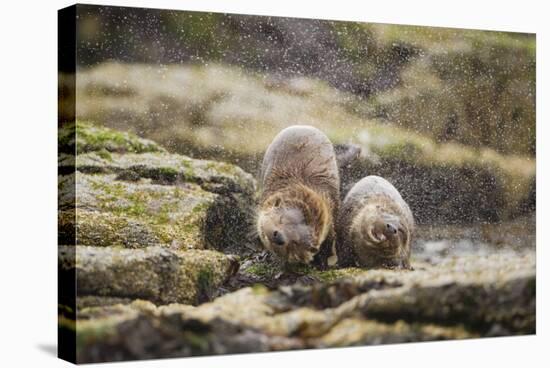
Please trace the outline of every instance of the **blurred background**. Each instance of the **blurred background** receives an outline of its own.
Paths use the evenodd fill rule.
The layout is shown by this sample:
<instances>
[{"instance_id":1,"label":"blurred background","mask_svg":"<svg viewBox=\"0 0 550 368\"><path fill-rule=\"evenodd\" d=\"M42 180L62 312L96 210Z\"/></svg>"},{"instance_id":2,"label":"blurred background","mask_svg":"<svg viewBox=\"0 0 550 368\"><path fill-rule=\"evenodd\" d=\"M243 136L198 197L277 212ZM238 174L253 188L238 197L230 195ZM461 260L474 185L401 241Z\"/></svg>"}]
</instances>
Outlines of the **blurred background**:
<instances>
[{"instance_id":1,"label":"blurred background","mask_svg":"<svg viewBox=\"0 0 550 368\"><path fill-rule=\"evenodd\" d=\"M346 185L367 174L385 175L403 194L421 224L511 221L535 213L535 35L499 32L303 19L80 5L77 11L77 49L76 116L69 110L60 112L64 121L79 120L133 132L161 143L170 151L193 156L232 162L255 174L267 146L276 133L286 126L299 123L318 126L337 144L355 144L363 149L363 157L343 174Z\"/></svg>"}]
</instances>

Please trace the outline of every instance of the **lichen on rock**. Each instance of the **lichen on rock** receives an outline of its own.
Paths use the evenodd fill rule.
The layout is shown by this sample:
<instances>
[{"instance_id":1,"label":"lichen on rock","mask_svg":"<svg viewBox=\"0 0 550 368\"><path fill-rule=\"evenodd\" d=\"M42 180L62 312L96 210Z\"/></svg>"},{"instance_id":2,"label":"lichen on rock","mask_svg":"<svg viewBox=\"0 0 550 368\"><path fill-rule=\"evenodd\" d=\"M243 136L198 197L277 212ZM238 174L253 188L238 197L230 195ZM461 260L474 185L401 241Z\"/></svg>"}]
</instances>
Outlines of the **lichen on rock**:
<instances>
[{"instance_id":1,"label":"lichen on rock","mask_svg":"<svg viewBox=\"0 0 550 368\"><path fill-rule=\"evenodd\" d=\"M238 270L238 260L233 256L228 256L215 251L197 250L177 251L154 246L143 249L126 249L110 247L101 247L79 246L75 249L69 246L60 248L60 259L61 269L65 272L70 272L73 266L77 271L77 288L79 295L92 295L127 298L140 298L163 304L173 303L196 304L209 298L221 284Z\"/></svg>"},{"instance_id":2,"label":"lichen on rock","mask_svg":"<svg viewBox=\"0 0 550 368\"><path fill-rule=\"evenodd\" d=\"M154 142L150 140L138 137L129 133L98 126L87 122L79 121L73 123L67 123L59 130L58 139L60 152L69 153L73 153L78 152L78 154L94 151L100 152L103 156L107 158L110 152L128 153L131 152L137 153L150 152L165 152L165 149Z\"/></svg>"},{"instance_id":3,"label":"lichen on rock","mask_svg":"<svg viewBox=\"0 0 550 368\"><path fill-rule=\"evenodd\" d=\"M438 268L425 268L421 265L417 271L365 270L350 277L338 278L331 282L288 286L270 291L263 286L245 287L195 307L178 304L156 307L135 302L131 304L83 309L84 316L97 316L96 320L82 323L77 331L86 343L82 347L82 361L102 361L116 358L109 351L122 352L121 359L266 351L419 341L472 338L482 336L533 333L535 328L534 317L535 298L534 291L534 256L528 255L520 256L522 266L504 266L509 260L507 256L494 255L485 260L474 257L465 260L470 270L476 269L480 272L462 272L462 261L447 262ZM127 335L144 338L137 349L129 351L126 341L134 338ZM91 340L99 326L106 326L103 339ZM181 332L193 334L191 339L182 336ZM154 342L155 350L144 349Z\"/></svg>"}]
</instances>

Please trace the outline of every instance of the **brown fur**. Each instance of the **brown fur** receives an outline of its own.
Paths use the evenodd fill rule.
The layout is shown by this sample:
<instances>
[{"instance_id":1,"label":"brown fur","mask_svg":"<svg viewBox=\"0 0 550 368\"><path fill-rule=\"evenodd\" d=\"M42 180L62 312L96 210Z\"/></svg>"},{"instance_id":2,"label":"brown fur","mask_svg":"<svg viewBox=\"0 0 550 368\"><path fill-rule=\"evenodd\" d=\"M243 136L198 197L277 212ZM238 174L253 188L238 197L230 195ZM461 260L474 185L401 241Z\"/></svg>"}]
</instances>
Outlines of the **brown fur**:
<instances>
[{"instance_id":1,"label":"brown fur","mask_svg":"<svg viewBox=\"0 0 550 368\"><path fill-rule=\"evenodd\" d=\"M339 179L335 156L330 141L320 132L314 128L297 126L285 129L274 141L266 153L262 169L263 189L260 201L258 221L258 232L265 247L287 261L292 262L310 263L313 257L313 263L320 268L324 268L335 259L335 238L334 221L337 217L339 192ZM273 210L279 208L294 208L300 210L312 235L310 247L303 247L299 244L291 244L278 247L266 240L266 234L262 234L260 219L277 216Z\"/></svg>"},{"instance_id":2,"label":"brown fur","mask_svg":"<svg viewBox=\"0 0 550 368\"><path fill-rule=\"evenodd\" d=\"M331 201L326 195L317 193L309 187L298 181L289 185L274 193L263 201L262 206L264 208L284 206L284 205L296 207L302 210L307 223L312 225L314 229L314 234L318 235L316 242L318 244L322 237L324 239L330 230L333 222Z\"/></svg>"},{"instance_id":3,"label":"brown fur","mask_svg":"<svg viewBox=\"0 0 550 368\"><path fill-rule=\"evenodd\" d=\"M344 201L338 222L338 257L340 266L358 266L370 268L381 267L395 267L410 268L411 241L414 229L414 219L408 206L393 186L382 178L374 177L368 177L354 185L368 188L362 191L351 191ZM397 231L396 235L385 237L381 228L388 223L395 227ZM384 236L382 241L376 236Z\"/></svg>"}]
</instances>

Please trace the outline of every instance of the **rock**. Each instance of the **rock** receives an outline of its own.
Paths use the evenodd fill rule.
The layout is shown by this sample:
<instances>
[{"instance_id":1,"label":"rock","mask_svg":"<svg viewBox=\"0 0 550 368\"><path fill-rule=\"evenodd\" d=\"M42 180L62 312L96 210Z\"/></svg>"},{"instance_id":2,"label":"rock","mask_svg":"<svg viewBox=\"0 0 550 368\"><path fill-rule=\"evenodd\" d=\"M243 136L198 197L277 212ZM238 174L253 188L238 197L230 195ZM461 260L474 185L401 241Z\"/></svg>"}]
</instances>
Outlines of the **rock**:
<instances>
[{"instance_id":1,"label":"rock","mask_svg":"<svg viewBox=\"0 0 550 368\"><path fill-rule=\"evenodd\" d=\"M77 156L61 152L59 159L59 239L59 259L60 279L79 294L75 302L69 294L59 300L59 326L63 334L77 333L78 362L87 362L236 353L510 335L529 334L535 332L535 261L533 236L513 247L514 240L526 230L534 234L534 217L490 227L483 224L468 230L477 232L479 239L497 239L498 248L491 249L452 241L437 243L419 240L412 258L413 270L368 270L355 268L321 271L305 266L286 266L278 263L267 254L253 251L254 243L249 236L253 221L256 186L252 177L236 166L159 151L137 153L114 147L111 139L104 145L90 145L90 150ZM348 174L381 162L390 167L391 160L401 156L399 165L407 163L408 155L384 141L382 134L365 139L364 133L357 138L364 155L352 150L346 165ZM470 165L480 159L502 168L515 163L488 156L479 158L448 153L449 148L419 144L416 164L426 159L428 169L436 165L446 151L452 158L442 160L447 171L451 162ZM418 238L430 239L454 229L432 226L421 230ZM403 165L394 167L406 178L401 184L410 180ZM243 255L244 260L239 270L239 260L233 254ZM89 132L98 132L89 125L85 125ZM128 140L140 139L129 134Z\"/></svg>"},{"instance_id":2,"label":"rock","mask_svg":"<svg viewBox=\"0 0 550 368\"><path fill-rule=\"evenodd\" d=\"M139 138L125 132L123 143L131 142L130 147L144 146L155 152L133 153L118 153L127 148L114 149L112 140L98 138L93 136L117 136L118 132L103 128L96 128L89 124L76 123L77 139L82 131L86 132L84 139L95 143L87 146L90 152L79 154L76 159L70 154L60 153L59 160L60 175L59 182L59 243L72 244L75 238L78 245L106 246L121 246L129 248L140 248L152 245L163 245L181 249L196 249L211 248L240 254L248 251L253 245L251 230L255 208L255 181L252 176L236 166L221 162L194 159L184 156L167 153L155 144L148 146ZM75 217L75 206L79 215ZM75 202L75 186L77 193Z\"/></svg>"},{"instance_id":3,"label":"rock","mask_svg":"<svg viewBox=\"0 0 550 368\"><path fill-rule=\"evenodd\" d=\"M393 183L410 206L417 222L421 224L433 224L493 222L510 220L518 215L518 209L533 200L530 195L535 177L536 160L525 157L503 156L489 149L473 150L464 146L450 143L439 144L428 138L412 133L403 134L400 130L390 128L380 129L373 127L358 130L357 145L362 148L362 155L354 160L345 168L341 170L342 196L359 180L365 176L375 173Z\"/></svg>"},{"instance_id":4,"label":"rock","mask_svg":"<svg viewBox=\"0 0 550 368\"><path fill-rule=\"evenodd\" d=\"M337 324L326 334L320 338L311 342L317 347L322 348L386 344L412 342L432 341L437 340L454 340L479 337L476 333L469 332L462 327L448 327L430 324L412 323L410 324L402 321L398 321L392 324L384 323L353 318L346 318Z\"/></svg>"},{"instance_id":5,"label":"rock","mask_svg":"<svg viewBox=\"0 0 550 368\"><path fill-rule=\"evenodd\" d=\"M109 247L95 247L81 246L75 247L60 247L60 267L64 276L69 275L73 268L76 269L77 289L79 295L94 295L106 297L131 298L140 298L163 304L174 303L195 304L208 300L218 287L238 270L238 262L235 257L208 250L190 250L183 252L153 246L146 249L125 249Z\"/></svg>"},{"instance_id":6,"label":"rock","mask_svg":"<svg viewBox=\"0 0 550 368\"><path fill-rule=\"evenodd\" d=\"M147 178L156 183L170 185L185 183L195 183L199 185L205 190L221 194L238 193L253 194L255 190L255 181L253 177L238 167L227 163L206 160L192 159L186 156L165 153L119 154L114 153L107 156L99 152L92 152L85 154L79 154L76 159L76 169L81 172L93 174L100 173L117 173L120 180L135 181L141 178ZM64 155L60 157L59 166L63 168L67 167L66 162L70 165L74 161L70 156Z\"/></svg>"},{"instance_id":7,"label":"rock","mask_svg":"<svg viewBox=\"0 0 550 368\"><path fill-rule=\"evenodd\" d=\"M292 285L271 291L262 286L246 287L195 307L178 304L157 307L140 301L127 305L85 308L79 312L77 335L79 340L79 361L85 362L266 351L327 347L468 338L484 336L535 333L535 253L502 253L493 254L483 259L473 256L448 259L436 267L421 262L413 263L416 271L371 270L353 271L350 276L308 285Z\"/></svg>"},{"instance_id":8,"label":"rock","mask_svg":"<svg viewBox=\"0 0 550 368\"><path fill-rule=\"evenodd\" d=\"M60 234L70 239L70 231L77 231L77 245L108 246L112 245L136 248L162 244L181 249L207 247L206 235L209 211L217 205L217 195L203 190L197 185L173 186L153 184L147 179L135 182L118 181L116 175L88 175L77 172L75 181L78 195L76 200L77 216L76 226L73 230L70 222L72 213L70 208L61 213L61 227L67 231ZM220 241L214 246L223 247L227 239L215 239ZM69 220L65 225L65 217Z\"/></svg>"},{"instance_id":9,"label":"rock","mask_svg":"<svg viewBox=\"0 0 550 368\"><path fill-rule=\"evenodd\" d=\"M76 123L66 123L58 132L59 152L71 153L75 152L77 146L79 154L91 151L100 151L107 158L110 152L116 152L123 153L132 152L136 153L151 152L164 152L166 150L151 140L140 138L132 134L101 127L80 121Z\"/></svg>"},{"instance_id":10,"label":"rock","mask_svg":"<svg viewBox=\"0 0 550 368\"><path fill-rule=\"evenodd\" d=\"M451 34L450 30L440 30L438 34L455 39L445 41L445 52L441 52L441 43L437 36L426 38L412 32L412 42L422 51L420 55L405 66L401 74L401 82L398 86L378 94L371 100L377 115L402 127L411 128L441 141L454 141L477 147L490 147L500 152L535 155L535 38L525 37L523 42L519 42L508 34L492 35L478 31L471 31L459 36L457 32ZM396 37L393 41L404 45L408 42Z\"/></svg>"},{"instance_id":11,"label":"rock","mask_svg":"<svg viewBox=\"0 0 550 368\"><path fill-rule=\"evenodd\" d=\"M111 306L121 304L125 305L130 304L134 301L134 299L121 297L97 296L98 295L79 295L76 301L76 306L77 310L81 311L86 308L95 307L102 307ZM86 316L81 314L79 318L93 318L93 316ZM103 308L98 309L103 310Z\"/></svg>"},{"instance_id":12,"label":"rock","mask_svg":"<svg viewBox=\"0 0 550 368\"><path fill-rule=\"evenodd\" d=\"M215 323L206 323L199 319L185 316L181 313L191 308L184 306L172 306L156 308L151 304L137 301L128 306L114 306L105 311L104 317L78 322L77 336L78 342L77 359L78 363L154 358L166 358L173 357L255 352L295 349L304 347L298 339L267 335L254 329L241 326L223 319L217 319ZM83 311L84 315L98 315L97 307Z\"/></svg>"},{"instance_id":13,"label":"rock","mask_svg":"<svg viewBox=\"0 0 550 368\"><path fill-rule=\"evenodd\" d=\"M368 112L367 117L381 116L394 124L418 130L435 138L491 147L502 152L535 154L535 94L536 39L534 34L347 22L206 13L164 13L149 9L134 9L135 16L121 24L114 8L107 13L90 6L82 6L81 30L101 44L108 43L111 47L79 53L78 61L84 68L79 69L78 88L79 116L89 116L92 109L101 110L102 120L114 125L132 119L130 124L140 129L156 129L151 126L176 125L186 120L202 125L214 100L214 105L234 99L239 108L234 113L248 115L243 110L261 110L266 115L274 114L272 106L278 102L309 101L322 95L314 84L326 83L369 99L347 102L350 111ZM220 62L234 65L251 71L250 75L265 73L261 81L277 94L272 98L264 99L261 93L245 99L240 96L249 85L233 80L233 88L215 63ZM123 54L125 63L145 63L128 69L125 65L90 67L106 60L119 59ZM166 26L163 34L153 33L140 26L144 18ZM115 41L108 36L119 31L135 35L134 40ZM173 65L192 64L177 74ZM87 48L88 37L79 40L81 51ZM334 101L329 109L322 109L322 115L329 115L335 106ZM195 60L201 60L209 67L198 68ZM105 33L88 29L92 23ZM293 115L304 115L300 105ZM189 108L188 100L194 100L196 108ZM240 122L244 120L227 117L229 121ZM147 48L138 47L144 44L155 45ZM220 88L213 94L212 86Z\"/></svg>"}]
</instances>

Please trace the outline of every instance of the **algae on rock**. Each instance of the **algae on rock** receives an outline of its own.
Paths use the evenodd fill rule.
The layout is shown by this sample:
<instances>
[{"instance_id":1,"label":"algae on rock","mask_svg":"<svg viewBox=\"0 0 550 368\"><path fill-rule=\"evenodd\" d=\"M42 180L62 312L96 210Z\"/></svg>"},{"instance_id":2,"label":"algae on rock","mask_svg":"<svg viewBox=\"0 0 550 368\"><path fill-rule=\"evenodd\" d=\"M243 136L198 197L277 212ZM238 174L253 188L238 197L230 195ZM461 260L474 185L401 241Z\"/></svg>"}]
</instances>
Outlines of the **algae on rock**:
<instances>
[{"instance_id":1,"label":"algae on rock","mask_svg":"<svg viewBox=\"0 0 550 368\"><path fill-rule=\"evenodd\" d=\"M73 123L66 123L59 129L58 139L60 152L69 153L75 153L77 149L78 154L93 151L100 151L106 158L112 152L127 153L132 152L136 153L153 152L165 152L165 149L160 146L156 143L150 140L138 137L130 133L109 129L86 122L80 121Z\"/></svg>"},{"instance_id":2,"label":"algae on rock","mask_svg":"<svg viewBox=\"0 0 550 368\"><path fill-rule=\"evenodd\" d=\"M69 153L59 153L60 179L60 239L74 239L76 230L77 244L99 246L121 246L129 248L138 248L153 245L164 245L182 249L191 248L209 248L235 252L247 251L250 239L240 234L249 234L254 210L255 182L252 176L238 167L227 163L193 159L185 156L170 154L154 143L129 134L78 122L76 126L76 141L84 140L85 153L79 153L75 158ZM73 212L76 205L76 218ZM66 129L71 132L70 124ZM76 203L74 192L76 186Z\"/></svg>"},{"instance_id":3,"label":"algae on rock","mask_svg":"<svg viewBox=\"0 0 550 368\"><path fill-rule=\"evenodd\" d=\"M74 264L77 274L77 288L79 295L91 295L127 298L140 298L163 304L174 303L195 304L208 300L225 281L238 270L238 260L233 256L229 256L215 251L199 250L176 251L161 247L152 246L145 249L125 249L109 247L98 247L80 246L76 247L76 259L72 259L75 252L69 246L60 248L61 268L64 272L69 273Z\"/></svg>"}]
</instances>

